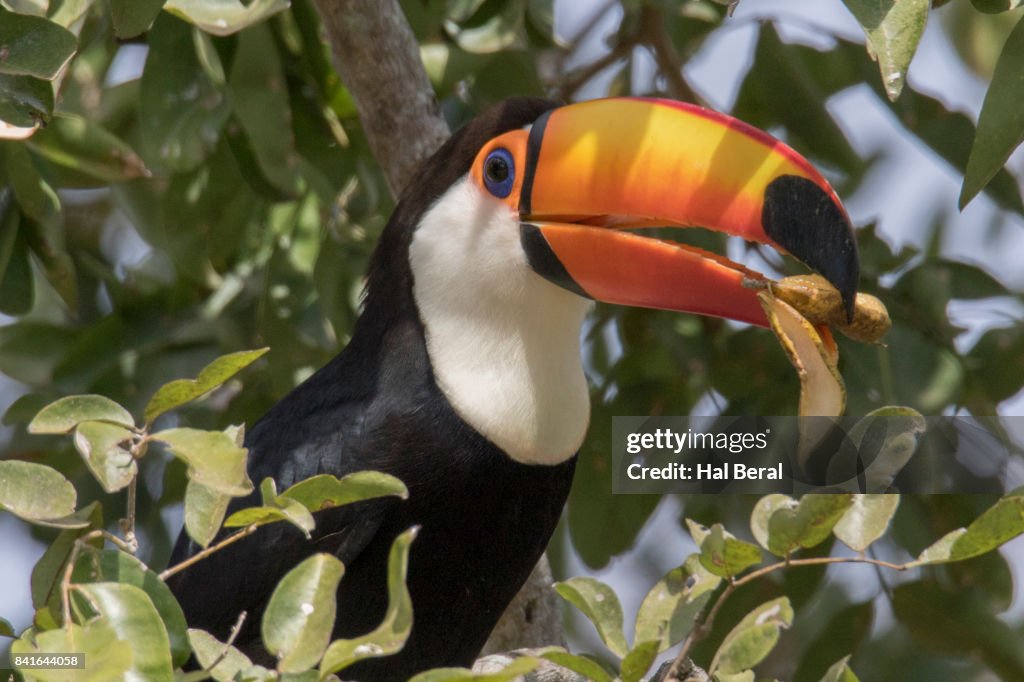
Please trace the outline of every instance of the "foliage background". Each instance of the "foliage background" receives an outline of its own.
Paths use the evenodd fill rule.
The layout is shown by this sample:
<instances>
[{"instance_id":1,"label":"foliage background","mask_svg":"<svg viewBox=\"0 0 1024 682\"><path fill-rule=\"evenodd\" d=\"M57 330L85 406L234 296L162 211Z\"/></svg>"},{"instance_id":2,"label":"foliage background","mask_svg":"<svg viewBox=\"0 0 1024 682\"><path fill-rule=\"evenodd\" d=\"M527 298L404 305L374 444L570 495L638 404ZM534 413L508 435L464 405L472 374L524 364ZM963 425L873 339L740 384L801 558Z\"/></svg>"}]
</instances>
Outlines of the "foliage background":
<instances>
[{"instance_id":1,"label":"foliage background","mask_svg":"<svg viewBox=\"0 0 1024 682\"><path fill-rule=\"evenodd\" d=\"M165 11L144 37L115 41L105 6L80 2L79 51L61 84L54 121L30 139L0 144L0 185L12 186L0 225L0 362L5 456L52 463L75 476L82 499L105 498L64 441L26 436L23 423L43 404L69 393L102 392L138 412L156 387L173 378L192 375L222 352L268 345L273 351L243 379L173 419L202 429L249 422L343 346L356 313L364 263L394 204L360 129L352 101L333 73L310 0L293 0L290 8L228 37L200 33ZM705 0L558 2L536 0L404 0L405 9L448 121L454 127L502 96L543 93L569 99L615 94L662 94L712 104L786 140L824 169L862 228L863 288L885 299L896 324L885 349L840 342L852 414L895 402L930 413L1021 414L1024 380L1021 155L961 215L956 204L976 118L1003 42L1023 12L982 13L1017 2L937 1L902 95L890 104L857 22L841 2L743 0L729 19L723 5ZM600 306L584 332L595 410L565 522L551 551L558 576L600 570L624 588L626 605L692 549L677 523L680 516L745 528L753 498L609 496L608 459L612 414L794 413L797 394L796 376L771 335L722 321ZM854 649L853 667L863 679L1024 679L1022 607L1013 590L1023 579L1020 541L999 553L898 579L864 570L806 569L737 593L696 656L706 655L739 616L784 589L802 615L763 670L795 680L817 679L829 664ZM896 521L895 541L876 550L883 557L903 558L973 518L995 498L942 496L905 499ZM184 475L152 457L145 460L140 499L143 559L160 566L178 528ZM4 544L25 556L0 563L4 585L27 585L27 571L42 548L3 514ZM5 589L0 612L21 627L31 614ZM761 268L785 265L731 243L729 253ZM692 231L679 237L721 250L719 239ZM585 649L600 650L587 628L574 633ZM3 0L13 10L45 5L35 0Z\"/></svg>"}]
</instances>

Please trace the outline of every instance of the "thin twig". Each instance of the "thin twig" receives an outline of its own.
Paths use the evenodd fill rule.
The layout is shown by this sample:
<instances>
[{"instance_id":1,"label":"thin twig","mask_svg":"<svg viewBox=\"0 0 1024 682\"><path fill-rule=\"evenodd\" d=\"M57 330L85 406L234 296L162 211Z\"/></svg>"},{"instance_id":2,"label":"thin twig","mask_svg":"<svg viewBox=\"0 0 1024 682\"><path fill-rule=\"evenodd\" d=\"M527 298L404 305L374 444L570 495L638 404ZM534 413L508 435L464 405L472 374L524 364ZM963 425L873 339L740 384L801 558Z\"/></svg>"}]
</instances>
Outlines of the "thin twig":
<instances>
[{"instance_id":1,"label":"thin twig","mask_svg":"<svg viewBox=\"0 0 1024 682\"><path fill-rule=\"evenodd\" d=\"M721 594L708 611L708 614L702 622L696 625L688 634L681 647L666 676L667 681L677 679L682 666L687 659L691 647L709 634L713 625L714 620L723 604L736 588L735 582L729 582Z\"/></svg>"},{"instance_id":2,"label":"thin twig","mask_svg":"<svg viewBox=\"0 0 1024 682\"><path fill-rule=\"evenodd\" d=\"M650 4L642 6L640 18L641 34L651 48L652 54L660 71L665 75L668 94L677 99L707 106L707 100L695 91L683 74L683 60L676 49L664 27L664 17L661 10Z\"/></svg>"},{"instance_id":3,"label":"thin twig","mask_svg":"<svg viewBox=\"0 0 1024 682\"><path fill-rule=\"evenodd\" d=\"M693 646L711 632L715 618L730 595L740 587L764 576L784 568L793 567L850 563L861 563L903 572L914 566L913 562L898 564L861 555L854 557L815 557L800 559L788 559L762 567L737 579L731 579L710 608L702 621L694 626L684 641L665 679L675 679Z\"/></svg>"},{"instance_id":4,"label":"thin twig","mask_svg":"<svg viewBox=\"0 0 1024 682\"><path fill-rule=\"evenodd\" d=\"M232 628L221 652L210 665L204 668L205 672L209 673L227 657L234 642L240 632L242 626L247 616L247 611L242 611Z\"/></svg>"},{"instance_id":5,"label":"thin twig","mask_svg":"<svg viewBox=\"0 0 1024 682\"><path fill-rule=\"evenodd\" d=\"M633 40L619 42L612 50L585 66L565 76L565 80L558 89L558 99L569 101L577 92L581 88L601 72L618 61L626 58L631 50L637 45Z\"/></svg>"},{"instance_id":6,"label":"thin twig","mask_svg":"<svg viewBox=\"0 0 1024 682\"><path fill-rule=\"evenodd\" d=\"M129 552L133 554L137 551L138 543L135 531L136 515L137 483L138 474L131 479L127 489L126 512L126 517L121 520L121 525L122 531L125 537L125 543L131 548Z\"/></svg>"},{"instance_id":7,"label":"thin twig","mask_svg":"<svg viewBox=\"0 0 1024 682\"><path fill-rule=\"evenodd\" d=\"M567 42L575 49L583 38L592 32L608 12L618 4L618 0L606 0L606 2L595 10L586 21Z\"/></svg>"},{"instance_id":8,"label":"thin twig","mask_svg":"<svg viewBox=\"0 0 1024 682\"><path fill-rule=\"evenodd\" d=\"M125 550L134 555L138 548L138 542L135 530L136 526L138 471L132 478L127 489L126 514L119 524L125 537L124 541L130 549ZM148 425L141 430L136 430L136 436L131 439L130 452L133 459L137 462L145 455L148 448Z\"/></svg>"},{"instance_id":9,"label":"thin twig","mask_svg":"<svg viewBox=\"0 0 1024 682\"><path fill-rule=\"evenodd\" d=\"M229 536L223 540L200 551L174 566L168 568L159 574L159 579L164 580L187 568L219 550L255 532L259 526L258 524L253 524Z\"/></svg>"},{"instance_id":10,"label":"thin twig","mask_svg":"<svg viewBox=\"0 0 1024 682\"><path fill-rule=\"evenodd\" d=\"M61 591L63 623L65 627L71 625L70 593L73 570L77 562L78 557L84 547L87 547L89 542L97 538L104 538L128 553L134 552L130 545L118 537L102 529L96 529L86 533L75 541L69 554L61 581Z\"/></svg>"}]
</instances>

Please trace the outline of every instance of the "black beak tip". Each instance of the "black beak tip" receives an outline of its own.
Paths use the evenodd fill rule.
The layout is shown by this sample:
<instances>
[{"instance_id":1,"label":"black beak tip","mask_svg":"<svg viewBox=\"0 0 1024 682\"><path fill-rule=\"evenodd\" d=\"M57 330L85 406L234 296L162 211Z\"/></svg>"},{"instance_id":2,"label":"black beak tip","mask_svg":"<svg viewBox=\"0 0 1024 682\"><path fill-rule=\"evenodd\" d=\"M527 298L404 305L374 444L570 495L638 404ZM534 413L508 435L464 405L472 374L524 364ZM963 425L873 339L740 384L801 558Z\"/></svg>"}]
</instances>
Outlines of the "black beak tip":
<instances>
[{"instance_id":1,"label":"black beak tip","mask_svg":"<svg viewBox=\"0 0 1024 682\"><path fill-rule=\"evenodd\" d=\"M849 322L853 319L859 276L859 258L852 228L845 213L819 185L806 178L785 174L773 180L766 189L762 214L762 224L767 235L790 254L818 272L830 282L840 293Z\"/></svg>"}]
</instances>

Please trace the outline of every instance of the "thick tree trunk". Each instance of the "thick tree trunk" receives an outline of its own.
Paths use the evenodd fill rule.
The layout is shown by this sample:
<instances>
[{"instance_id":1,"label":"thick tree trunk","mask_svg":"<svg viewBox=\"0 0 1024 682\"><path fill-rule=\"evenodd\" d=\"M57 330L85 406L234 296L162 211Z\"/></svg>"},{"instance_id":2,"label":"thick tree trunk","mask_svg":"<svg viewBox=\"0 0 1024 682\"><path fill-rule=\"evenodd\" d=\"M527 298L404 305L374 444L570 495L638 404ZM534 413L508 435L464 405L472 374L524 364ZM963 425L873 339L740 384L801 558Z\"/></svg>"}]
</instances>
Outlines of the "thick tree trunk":
<instances>
[{"instance_id":1,"label":"thick tree trunk","mask_svg":"<svg viewBox=\"0 0 1024 682\"><path fill-rule=\"evenodd\" d=\"M434 152L450 134L420 58L418 44L396 0L313 0L324 24L337 71L355 101L365 133L374 154L383 169L392 193L397 197L420 163ZM502 618L485 647L486 652L510 651L518 648L561 644L563 639L558 599L551 588L550 568L545 556Z\"/></svg>"}]
</instances>

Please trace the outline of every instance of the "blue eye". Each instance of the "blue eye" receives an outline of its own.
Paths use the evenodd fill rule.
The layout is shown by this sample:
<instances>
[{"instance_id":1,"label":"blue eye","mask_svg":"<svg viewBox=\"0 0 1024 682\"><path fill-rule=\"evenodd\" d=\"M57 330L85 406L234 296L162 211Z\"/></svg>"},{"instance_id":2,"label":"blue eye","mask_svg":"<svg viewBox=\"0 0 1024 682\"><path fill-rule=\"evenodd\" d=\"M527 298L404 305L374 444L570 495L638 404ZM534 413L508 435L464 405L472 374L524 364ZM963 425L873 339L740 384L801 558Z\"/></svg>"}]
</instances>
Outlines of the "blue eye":
<instances>
[{"instance_id":1,"label":"blue eye","mask_svg":"<svg viewBox=\"0 0 1024 682\"><path fill-rule=\"evenodd\" d=\"M484 183L489 192L500 198L506 198L511 193L515 177L515 170L513 157L509 151L503 148L497 148L488 154L484 162Z\"/></svg>"}]
</instances>

